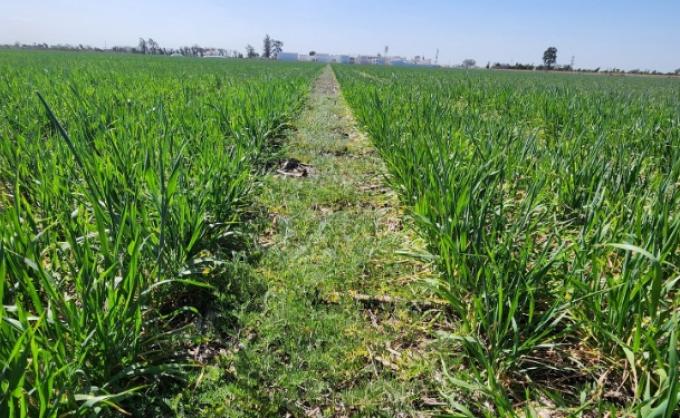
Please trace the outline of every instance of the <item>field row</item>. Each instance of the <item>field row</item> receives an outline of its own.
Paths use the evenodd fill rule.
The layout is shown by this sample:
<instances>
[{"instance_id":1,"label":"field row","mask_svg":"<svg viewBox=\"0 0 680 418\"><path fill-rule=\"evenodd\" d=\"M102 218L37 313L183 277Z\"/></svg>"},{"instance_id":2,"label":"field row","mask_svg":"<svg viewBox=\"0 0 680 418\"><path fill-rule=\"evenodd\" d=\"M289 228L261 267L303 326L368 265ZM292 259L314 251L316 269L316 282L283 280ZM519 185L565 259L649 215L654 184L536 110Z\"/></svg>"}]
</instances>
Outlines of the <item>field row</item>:
<instances>
[{"instance_id":1,"label":"field row","mask_svg":"<svg viewBox=\"0 0 680 418\"><path fill-rule=\"evenodd\" d=\"M439 386L435 404L458 416L674 416L679 400L678 340L680 299L680 83L673 79L617 78L552 74L335 66L344 97L387 166L389 178L428 249L418 257L438 270L433 286L448 305L445 330L431 347L443 347L443 379L402 383L413 388ZM256 250L253 196L261 186L260 175L273 167L290 123L300 112L320 66L249 61L176 60L172 58L4 51L0 56L0 363L0 416L46 416L110 414L161 415L164 389L184 379L203 340L200 318L208 312L224 323L232 323L247 294L248 278L238 264ZM275 357L286 374L293 356L306 368L305 351L278 359L277 353L263 352L261 363ZM250 383L257 366L238 377ZM323 346L325 352L336 353L347 345ZM314 182L291 183L313 192ZM274 380L264 369L261 382Z\"/></svg>"},{"instance_id":2,"label":"field row","mask_svg":"<svg viewBox=\"0 0 680 418\"><path fill-rule=\"evenodd\" d=\"M442 275L437 290L448 302L459 326L447 336L451 351L446 357L447 384L441 390L451 409L464 416L504 416L544 408L601 416L610 410L616 417L627 413L670 418L678 404L678 322L680 314L680 84L671 80L493 72L335 67L346 99L388 166L391 181L428 244L429 255Z\"/></svg>"},{"instance_id":3,"label":"field row","mask_svg":"<svg viewBox=\"0 0 680 418\"><path fill-rule=\"evenodd\" d=\"M61 416L68 413L89 414L104 409L134 408L135 415L142 414L143 398L136 395L128 406L125 400L136 394L152 393L160 383L183 377L189 365L187 338L195 312L240 279L230 270L231 260L248 247L248 226L243 223L258 175L271 161L289 121L297 115L319 67L311 66L174 60L170 58L117 57L82 54L28 54L3 52L0 64L0 294L0 360L3 365L0 409L10 416ZM238 304L237 295L226 295L229 303Z\"/></svg>"}]
</instances>

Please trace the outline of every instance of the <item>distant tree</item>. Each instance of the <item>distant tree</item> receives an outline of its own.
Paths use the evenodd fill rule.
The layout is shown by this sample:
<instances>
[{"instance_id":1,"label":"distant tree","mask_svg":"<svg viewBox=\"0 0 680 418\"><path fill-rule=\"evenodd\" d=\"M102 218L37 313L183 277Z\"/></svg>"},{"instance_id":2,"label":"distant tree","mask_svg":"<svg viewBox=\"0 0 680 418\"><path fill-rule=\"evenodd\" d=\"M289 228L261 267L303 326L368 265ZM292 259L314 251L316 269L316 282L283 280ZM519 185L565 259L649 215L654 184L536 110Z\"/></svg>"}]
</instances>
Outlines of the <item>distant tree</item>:
<instances>
[{"instance_id":1,"label":"distant tree","mask_svg":"<svg viewBox=\"0 0 680 418\"><path fill-rule=\"evenodd\" d=\"M272 40L271 44L271 48L272 58L277 58L279 54L283 51L283 42L279 40Z\"/></svg>"},{"instance_id":2,"label":"distant tree","mask_svg":"<svg viewBox=\"0 0 680 418\"><path fill-rule=\"evenodd\" d=\"M271 58L272 54L272 41L271 37L267 34L264 39L263 44L263 48L262 57L266 59L267 59Z\"/></svg>"},{"instance_id":3,"label":"distant tree","mask_svg":"<svg viewBox=\"0 0 680 418\"><path fill-rule=\"evenodd\" d=\"M464 59L462 63L463 68L467 68L466 69L470 68L475 67L476 63L477 62L473 59Z\"/></svg>"},{"instance_id":4,"label":"distant tree","mask_svg":"<svg viewBox=\"0 0 680 418\"><path fill-rule=\"evenodd\" d=\"M160 48L159 44L151 38L149 38L146 43L147 44L147 48L150 54L154 55L157 54Z\"/></svg>"},{"instance_id":5,"label":"distant tree","mask_svg":"<svg viewBox=\"0 0 680 418\"><path fill-rule=\"evenodd\" d=\"M309 52L310 57L311 56L315 56L316 54L316 52L312 50L312 51Z\"/></svg>"},{"instance_id":6,"label":"distant tree","mask_svg":"<svg viewBox=\"0 0 680 418\"><path fill-rule=\"evenodd\" d=\"M253 46L251 45L247 45L246 48L246 57L249 58L254 58L258 57L258 55Z\"/></svg>"},{"instance_id":7,"label":"distant tree","mask_svg":"<svg viewBox=\"0 0 680 418\"><path fill-rule=\"evenodd\" d=\"M543 61L546 66L550 70L555 63L556 63L557 59L557 54L558 50L554 47L550 47L544 52L543 57Z\"/></svg>"},{"instance_id":8,"label":"distant tree","mask_svg":"<svg viewBox=\"0 0 680 418\"><path fill-rule=\"evenodd\" d=\"M145 54L147 53L147 45L146 40L142 39L144 38L139 38L139 42L138 46L139 50L140 53Z\"/></svg>"},{"instance_id":9,"label":"distant tree","mask_svg":"<svg viewBox=\"0 0 680 418\"><path fill-rule=\"evenodd\" d=\"M491 65L490 62L487 62L486 69L490 69Z\"/></svg>"},{"instance_id":10,"label":"distant tree","mask_svg":"<svg viewBox=\"0 0 680 418\"><path fill-rule=\"evenodd\" d=\"M674 73L676 75L680 75L680 68L679 68L675 70Z\"/></svg>"}]
</instances>

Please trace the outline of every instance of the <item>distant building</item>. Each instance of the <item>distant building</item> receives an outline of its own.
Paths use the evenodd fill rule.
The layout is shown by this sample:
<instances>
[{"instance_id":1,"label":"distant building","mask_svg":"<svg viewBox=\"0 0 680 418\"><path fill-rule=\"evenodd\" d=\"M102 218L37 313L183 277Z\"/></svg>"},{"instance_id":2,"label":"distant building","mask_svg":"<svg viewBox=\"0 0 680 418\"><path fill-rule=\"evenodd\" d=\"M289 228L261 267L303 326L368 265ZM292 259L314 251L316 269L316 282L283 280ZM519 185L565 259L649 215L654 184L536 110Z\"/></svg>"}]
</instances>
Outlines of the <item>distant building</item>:
<instances>
[{"instance_id":1,"label":"distant building","mask_svg":"<svg viewBox=\"0 0 680 418\"><path fill-rule=\"evenodd\" d=\"M431 66L432 64L432 60L430 59L425 59L424 57L416 56L413 61L414 65Z\"/></svg>"},{"instance_id":2,"label":"distant building","mask_svg":"<svg viewBox=\"0 0 680 418\"><path fill-rule=\"evenodd\" d=\"M343 64L348 64L352 63L352 57L351 57L348 55L339 55L338 58L337 62Z\"/></svg>"},{"instance_id":3,"label":"distant building","mask_svg":"<svg viewBox=\"0 0 680 418\"><path fill-rule=\"evenodd\" d=\"M344 54L336 55L325 53L316 53L313 55L302 54L290 52L282 52L277 57L278 61L303 62L333 63L346 64L377 65L410 66L433 66L431 59L426 59L417 55L413 60L398 56L364 55L353 56Z\"/></svg>"},{"instance_id":4,"label":"distant building","mask_svg":"<svg viewBox=\"0 0 680 418\"><path fill-rule=\"evenodd\" d=\"M379 63L380 57L376 56L372 56L360 55L356 58L356 62L357 64L366 65L375 65Z\"/></svg>"},{"instance_id":5,"label":"distant building","mask_svg":"<svg viewBox=\"0 0 680 418\"><path fill-rule=\"evenodd\" d=\"M278 54L277 59L277 60L282 61L299 61L300 55L301 54L289 52L282 52Z\"/></svg>"},{"instance_id":6,"label":"distant building","mask_svg":"<svg viewBox=\"0 0 680 418\"><path fill-rule=\"evenodd\" d=\"M318 53L312 57L312 60L316 62L325 63L329 63L333 62L333 58L330 54L322 53Z\"/></svg>"},{"instance_id":7,"label":"distant building","mask_svg":"<svg viewBox=\"0 0 680 418\"><path fill-rule=\"evenodd\" d=\"M391 59L390 59L389 63L390 65L399 66L404 66L409 65L408 60L405 58L399 57L395 57Z\"/></svg>"}]
</instances>

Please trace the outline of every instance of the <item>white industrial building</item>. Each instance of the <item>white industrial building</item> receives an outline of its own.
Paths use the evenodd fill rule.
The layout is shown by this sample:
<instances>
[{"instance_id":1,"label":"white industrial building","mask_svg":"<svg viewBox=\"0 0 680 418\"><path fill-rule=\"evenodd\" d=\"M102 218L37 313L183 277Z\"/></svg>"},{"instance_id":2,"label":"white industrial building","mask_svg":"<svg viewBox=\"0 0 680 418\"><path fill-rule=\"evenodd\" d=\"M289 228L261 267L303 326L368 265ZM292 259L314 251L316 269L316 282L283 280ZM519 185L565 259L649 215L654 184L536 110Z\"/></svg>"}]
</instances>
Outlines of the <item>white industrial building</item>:
<instances>
[{"instance_id":1,"label":"white industrial building","mask_svg":"<svg viewBox=\"0 0 680 418\"><path fill-rule=\"evenodd\" d=\"M288 52L280 52L277 56L277 60L282 61L299 61L300 54L296 53Z\"/></svg>"},{"instance_id":2,"label":"white industrial building","mask_svg":"<svg viewBox=\"0 0 680 418\"><path fill-rule=\"evenodd\" d=\"M314 55L302 54L291 52L280 52L277 58L280 61L297 62L308 62L331 63L368 65L383 65L406 66L432 66L432 61L419 56L412 59L408 59L404 57L392 56L393 57L377 55L359 55L355 56L347 55L334 55L326 53L315 53Z\"/></svg>"}]
</instances>

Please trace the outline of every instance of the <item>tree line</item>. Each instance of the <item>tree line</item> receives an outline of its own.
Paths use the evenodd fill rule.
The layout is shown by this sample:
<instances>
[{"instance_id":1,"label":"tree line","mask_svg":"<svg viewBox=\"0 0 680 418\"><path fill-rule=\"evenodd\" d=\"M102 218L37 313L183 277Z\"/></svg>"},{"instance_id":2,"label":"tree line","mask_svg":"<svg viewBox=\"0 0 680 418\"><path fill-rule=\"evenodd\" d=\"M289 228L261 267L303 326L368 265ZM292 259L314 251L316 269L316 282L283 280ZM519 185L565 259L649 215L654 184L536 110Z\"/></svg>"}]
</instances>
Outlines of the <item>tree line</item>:
<instances>
[{"instance_id":1,"label":"tree line","mask_svg":"<svg viewBox=\"0 0 680 418\"><path fill-rule=\"evenodd\" d=\"M492 64L491 62L487 63L485 69L502 70L527 70L550 71L560 71L590 73L620 74L645 75L673 75L680 76L680 67L672 72L662 72L654 70L645 70L635 69L627 71L615 68L602 70L600 67L594 69L580 68L573 68L572 65L557 65L558 49L551 46L545 50L542 57L543 65L539 65L518 63L513 64L496 62ZM462 68L476 68L476 61L473 59L465 59L460 66Z\"/></svg>"},{"instance_id":2,"label":"tree line","mask_svg":"<svg viewBox=\"0 0 680 418\"><path fill-rule=\"evenodd\" d=\"M67 44L48 45L47 43L22 44L18 42L14 44L0 45L0 48L8 49L43 49L67 51L82 51L132 53L151 55L180 55L190 57L196 57L215 56L229 58L250 58L276 59L283 50L283 41L272 38L268 33L263 40L262 52L260 53L249 43L245 48L245 53L235 50L220 48L213 48L196 45L177 48L168 48L162 47L152 38L140 38L137 47L121 46L115 46L109 49L105 49L82 44L75 45ZM549 47L544 51L542 59L543 65L516 63L512 64L499 62L487 63L485 69L504 70L521 70L570 71L589 73L646 75L673 75L680 76L680 67L672 72L661 72L654 70L633 69L628 71L615 68L603 70L599 67L594 69L574 68L570 65L557 65L557 48ZM459 67L467 69L476 68L476 60L468 58L464 60ZM316 55L313 50L309 55Z\"/></svg>"},{"instance_id":3,"label":"tree line","mask_svg":"<svg viewBox=\"0 0 680 418\"><path fill-rule=\"evenodd\" d=\"M114 46L108 49L81 44L76 45L68 44L58 44L50 45L43 43L24 44L17 42L14 44L0 45L0 48L9 49L36 49L45 50L78 51L106 52L127 53L150 55L180 55L190 57L200 57L213 56L229 58L253 58L276 59L283 49L284 42L273 38L267 34L264 39L261 53L257 52L255 48L251 45L245 46L245 53L240 51L221 48L206 47L198 45L189 46L185 46L178 48L169 48L163 47L156 41L152 38L145 39L140 37L137 46Z\"/></svg>"}]
</instances>

